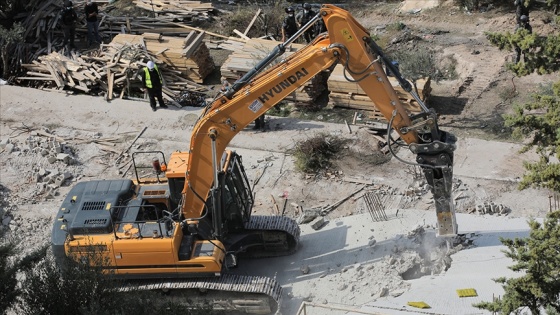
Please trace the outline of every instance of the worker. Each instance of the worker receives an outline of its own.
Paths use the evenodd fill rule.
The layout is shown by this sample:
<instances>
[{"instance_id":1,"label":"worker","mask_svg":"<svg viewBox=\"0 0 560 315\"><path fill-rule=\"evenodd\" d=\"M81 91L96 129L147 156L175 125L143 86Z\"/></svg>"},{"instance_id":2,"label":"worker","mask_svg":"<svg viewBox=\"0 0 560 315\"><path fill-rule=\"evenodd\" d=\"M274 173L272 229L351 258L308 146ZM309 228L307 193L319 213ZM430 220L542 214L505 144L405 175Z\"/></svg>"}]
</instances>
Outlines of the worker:
<instances>
[{"instance_id":1,"label":"worker","mask_svg":"<svg viewBox=\"0 0 560 315\"><path fill-rule=\"evenodd\" d=\"M282 42L284 42L289 38L291 37L297 32L298 28L296 21L295 15L295 11L293 7L289 7L284 10L286 11L287 15L284 20L282 26Z\"/></svg>"},{"instance_id":2,"label":"worker","mask_svg":"<svg viewBox=\"0 0 560 315\"><path fill-rule=\"evenodd\" d=\"M148 93L151 107L154 112L156 111L156 97L158 101L161 108L167 108L167 105L165 105L162 94L162 87L163 81L162 76L156 64L152 61L148 61L146 66L141 73L143 85L147 89Z\"/></svg>"},{"instance_id":3,"label":"worker","mask_svg":"<svg viewBox=\"0 0 560 315\"><path fill-rule=\"evenodd\" d=\"M102 41L101 36L100 38L98 27L99 27L98 20L98 15L99 13L97 4L91 0L87 0L84 10L85 15L87 24L88 36L88 47L95 43L100 44Z\"/></svg>"},{"instance_id":4,"label":"worker","mask_svg":"<svg viewBox=\"0 0 560 315\"><path fill-rule=\"evenodd\" d=\"M223 93L228 92L231 87L232 86L230 82L226 79L225 78L222 82L222 87L221 85L220 91Z\"/></svg>"},{"instance_id":5,"label":"worker","mask_svg":"<svg viewBox=\"0 0 560 315\"><path fill-rule=\"evenodd\" d=\"M528 16L524 15L523 14L520 18L520 24L518 24L516 28L516 32L517 32L521 30L527 30L529 34L532 34L532 28L529 22ZM514 48L516 52L516 63L519 63L521 58L521 54L523 53L524 59L525 61L525 53L519 46L515 45Z\"/></svg>"},{"instance_id":6,"label":"worker","mask_svg":"<svg viewBox=\"0 0 560 315\"><path fill-rule=\"evenodd\" d=\"M75 36L75 24L77 20L77 15L73 7L73 2L68 0L64 2L64 7L61 12L61 20L63 28L63 32L64 36L63 46L68 48L68 51L75 49L75 44L74 40Z\"/></svg>"},{"instance_id":7,"label":"worker","mask_svg":"<svg viewBox=\"0 0 560 315\"><path fill-rule=\"evenodd\" d=\"M254 126L253 129L256 130L264 130L265 126L265 114L263 114L257 118L254 122Z\"/></svg>"},{"instance_id":8,"label":"worker","mask_svg":"<svg viewBox=\"0 0 560 315\"><path fill-rule=\"evenodd\" d=\"M521 23L521 16L525 15L525 16L529 17L529 10L527 6L525 6L525 0L515 0L514 3L514 4L516 7L516 22L519 26Z\"/></svg>"},{"instance_id":9,"label":"worker","mask_svg":"<svg viewBox=\"0 0 560 315\"><path fill-rule=\"evenodd\" d=\"M316 14L312 9L311 11L311 6L308 2L303 5L303 9L296 17L296 21L300 29L308 23ZM305 31L303 35L306 42L309 43L314 39L315 32L312 26L311 28Z\"/></svg>"},{"instance_id":10,"label":"worker","mask_svg":"<svg viewBox=\"0 0 560 315\"><path fill-rule=\"evenodd\" d=\"M321 34L328 31L325 24L322 18L318 20L318 21L314 26L315 33L314 34L314 38Z\"/></svg>"}]
</instances>

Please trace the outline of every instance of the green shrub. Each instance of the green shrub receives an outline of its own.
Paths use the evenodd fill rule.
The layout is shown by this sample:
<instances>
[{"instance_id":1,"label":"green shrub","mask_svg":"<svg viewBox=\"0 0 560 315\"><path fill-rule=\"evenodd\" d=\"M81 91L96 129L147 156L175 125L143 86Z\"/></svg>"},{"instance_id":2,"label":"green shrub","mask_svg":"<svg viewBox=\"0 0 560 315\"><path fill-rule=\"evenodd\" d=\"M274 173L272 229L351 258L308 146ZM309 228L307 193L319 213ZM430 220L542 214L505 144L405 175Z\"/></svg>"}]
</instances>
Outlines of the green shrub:
<instances>
[{"instance_id":1,"label":"green shrub","mask_svg":"<svg viewBox=\"0 0 560 315\"><path fill-rule=\"evenodd\" d=\"M335 136L323 133L322 133L305 140L297 143L294 151L295 165L298 170L305 173L318 173L326 170L332 167L333 163L332 161L341 151L348 140Z\"/></svg>"}]
</instances>

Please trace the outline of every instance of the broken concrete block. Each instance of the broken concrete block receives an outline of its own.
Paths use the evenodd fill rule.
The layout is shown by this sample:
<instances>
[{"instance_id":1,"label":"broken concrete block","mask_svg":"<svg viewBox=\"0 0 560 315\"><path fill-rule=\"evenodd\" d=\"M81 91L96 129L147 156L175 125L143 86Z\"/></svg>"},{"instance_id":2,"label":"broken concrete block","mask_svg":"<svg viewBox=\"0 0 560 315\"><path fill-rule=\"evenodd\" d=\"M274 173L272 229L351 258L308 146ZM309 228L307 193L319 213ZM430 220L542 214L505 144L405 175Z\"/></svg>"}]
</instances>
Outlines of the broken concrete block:
<instances>
[{"instance_id":1,"label":"broken concrete block","mask_svg":"<svg viewBox=\"0 0 560 315\"><path fill-rule=\"evenodd\" d=\"M4 149L6 153L10 153L13 152L15 147L14 146L12 143L9 143L5 145Z\"/></svg>"},{"instance_id":2,"label":"broken concrete block","mask_svg":"<svg viewBox=\"0 0 560 315\"><path fill-rule=\"evenodd\" d=\"M8 143L9 144L11 142L9 138L4 139L0 140L0 149L4 149Z\"/></svg>"},{"instance_id":3,"label":"broken concrete block","mask_svg":"<svg viewBox=\"0 0 560 315\"><path fill-rule=\"evenodd\" d=\"M37 183L36 187L37 189L37 190L36 194L40 194L44 192L46 185L45 183Z\"/></svg>"},{"instance_id":4,"label":"broken concrete block","mask_svg":"<svg viewBox=\"0 0 560 315\"><path fill-rule=\"evenodd\" d=\"M383 287L378 293L378 295L379 297L383 297L387 295L389 291L388 290L386 287Z\"/></svg>"},{"instance_id":5,"label":"broken concrete block","mask_svg":"<svg viewBox=\"0 0 560 315\"><path fill-rule=\"evenodd\" d=\"M310 222L314 220L319 214L319 212L314 210L304 210L303 212L297 220L297 223L300 224L305 224Z\"/></svg>"},{"instance_id":6,"label":"broken concrete block","mask_svg":"<svg viewBox=\"0 0 560 315\"><path fill-rule=\"evenodd\" d=\"M61 187L65 179L64 178L62 175L58 175L60 176L57 176L54 180L53 184L57 186L57 187Z\"/></svg>"},{"instance_id":7,"label":"broken concrete block","mask_svg":"<svg viewBox=\"0 0 560 315\"><path fill-rule=\"evenodd\" d=\"M311 223L311 227L315 230L320 230L325 224L326 223L324 217L316 217Z\"/></svg>"},{"instance_id":8,"label":"broken concrete block","mask_svg":"<svg viewBox=\"0 0 560 315\"><path fill-rule=\"evenodd\" d=\"M60 161L62 161L66 164L70 164L68 163L70 160L70 156L68 154L60 153L56 155L56 159Z\"/></svg>"},{"instance_id":9,"label":"broken concrete block","mask_svg":"<svg viewBox=\"0 0 560 315\"><path fill-rule=\"evenodd\" d=\"M56 162L57 160L57 158L53 156L51 156L47 159L50 164L52 164Z\"/></svg>"},{"instance_id":10,"label":"broken concrete block","mask_svg":"<svg viewBox=\"0 0 560 315\"><path fill-rule=\"evenodd\" d=\"M306 266L302 266L300 269L303 275L304 274L308 274L310 270L308 265L304 265Z\"/></svg>"},{"instance_id":11,"label":"broken concrete block","mask_svg":"<svg viewBox=\"0 0 560 315\"><path fill-rule=\"evenodd\" d=\"M69 179L73 177L72 173L68 172L65 172L61 175L63 175L64 179L65 180Z\"/></svg>"},{"instance_id":12,"label":"broken concrete block","mask_svg":"<svg viewBox=\"0 0 560 315\"><path fill-rule=\"evenodd\" d=\"M52 168L54 169L47 169L47 173L53 176L56 176L60 174L60 171L56 168Z\"/></svg>"},{"instance_id":13,"label":"broken concrete block","mask_svg":"<svg viewBox=\"0 0 560 315\"><path fill-rule=\"evenodd\" d=\"M40 176L44 176L48 174L47 170L43 168L40 168L38 172L39 177Z\"/></svg>"},{"instance_id":14,"label":"broken concrete block","mask_svg":"<svg viewBox=\"0 0 560 315\"><path fill-rule=\"evenodd\" d=\"M45 176L42 178L42 182L48 184L52 183L54 180L54 176L53 178L52 174L48 174L50 175Z\"/></svg>"}]
</instances>

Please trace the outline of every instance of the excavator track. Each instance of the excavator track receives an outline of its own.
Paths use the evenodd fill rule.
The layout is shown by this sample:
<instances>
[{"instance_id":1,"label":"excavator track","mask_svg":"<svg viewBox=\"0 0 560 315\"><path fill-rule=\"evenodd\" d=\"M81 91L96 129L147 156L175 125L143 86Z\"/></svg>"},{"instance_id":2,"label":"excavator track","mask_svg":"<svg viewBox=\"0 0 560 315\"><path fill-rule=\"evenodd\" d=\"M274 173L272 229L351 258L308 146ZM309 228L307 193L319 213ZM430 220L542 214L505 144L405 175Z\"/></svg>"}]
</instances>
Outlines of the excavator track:
<instances>
[{"instance_id":1,"label":"excavator track","mask_svg":"<svg viewBox=\"0 0 560 315\"><path fill-rule=\"evenodd\" d=\"M262 232L263 249L259 251L251 251L243 255L243 257L256 258L262 258L284 256L293 254L297 249L301 232L297 223L292 219L287 217L273 216L252 216L250 221L246 227L246 231ZM274 245L274 242L281 242L287 244L287 246L280 248Z\"/></svg>"},{"instance_id":2,"label":"excavator track","mask_svg":"<svg viewBox=\"0 0 560 315\"><path fill-rule=\"evenodd\" d=\"M282 288L275 279L269 277L223 274L218 277L183 279L141 280L132 281L120 288L120 292L137 291L158 291L166 293L164 297L178 303L188 301L189 305L195 307L200 306L209 307L216 311L223 311L229 314L235 312L249 314L272 314L276 313L280 304L282 295Z\"/></svg>"},{"instance_id":3,"label":"excavator track","mask_svg":"<svg viewBox=\"0 0 560 315\"><path fill-rule=\"evenodd\" d=\"M166 292L165 299L170 299L175 302L189 301L190 305L209 307L216 311L223 311L229 314L275 314L279 308L282 296L282 288L274 278L267 277L229 274L223 274L217 277L182 279L134 280L119 289L122 293L133 290ZM245 229L247 233L257 233L261 238L258 251L248 251L242 256L255 258L274 257L288 255L295 252L299 243L300 229L295 221L287 217L271 216L252 216Z\"/></svg>"}]
</instances>

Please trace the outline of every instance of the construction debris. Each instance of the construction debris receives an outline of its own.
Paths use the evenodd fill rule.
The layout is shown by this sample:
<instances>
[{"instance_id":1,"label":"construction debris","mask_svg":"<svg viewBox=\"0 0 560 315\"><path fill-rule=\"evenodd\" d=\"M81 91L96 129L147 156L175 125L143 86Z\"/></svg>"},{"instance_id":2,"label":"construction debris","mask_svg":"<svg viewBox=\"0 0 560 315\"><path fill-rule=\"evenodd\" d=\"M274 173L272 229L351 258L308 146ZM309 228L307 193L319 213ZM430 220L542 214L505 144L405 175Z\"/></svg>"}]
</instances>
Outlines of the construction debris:
<instances>
[{"instance_id":1,"label":"construction debris","mask_svg":"<svg viewBox=\"0 0 560 315\"><path fill-rule=\"evenodd\" d=\"M147 11L150 11L157 14L158 18L167 17L175 19L181 19L181 22L199 22L211 20L210 12L211 14L214 10L213 4L208 2L204 3L200 1L174 0L167 0L163 1L159 0L135 0L134 3L139 7Z\"/></svg>"},{"instance_id":2,"label":"construction debris","mask_svg":"<svg viewBox=\"0 0 560 315\"><path fill-rule=\"evenodd\" d=\"M367 209L374 222L384 221L388 220L385 210L385 204L381 200L380 195L376 192L369 192L364 194L364 198Z\"/></svg>"},{"instance_id":3,"label":"construction debris","mask_svg":"<svg viewBox=\"0 0 560 315\"><path fill-rule=\"evenodd\" d=\"M96 1L99 6L100 15L99 30L101 37L105 39L110 38L119 33L141 34L145 32L150 32L164 34L176 34L180 36L191 31L186 24L197 24L203 21L211 21L215 10L211 3L204 3L197 1L172 0L160 1L135 0L138 6L146 10L146 15L158 15L149 17L145 16L131 16L121 17L113 16L109 13L116 8L115 4L108 4L108 0ZM63 46L63 34L59 14L62 8L63 1L53 0L44 1L33 0L26 3L28 9L27 16L18 17L23 19L22 24L25 29L24 37L26 41L18 46L15 53L17 57L11 60L19 60L23 63L30 63L42 55L49 54ZM77 22L76 33L76 45L83 45L87 32L85 19ZM80 14L84 9L85 1L74 1L74 10Z\"/></svg>"},{"instance_id":4,"label":"construction debris","mask_svg":"<svg viewBox=\"0 0 560 315\"><path fill-rule=\"evenodd\" d=\"M163 91L164 97L174 103L173 99L179 97L184 90L188 89L199 92L208 90L194 81L200 82L213 70L213 62L203 42L197 39L203 37L203 33L191 32L190 41L181 39L163 37L162 41L170 48L160 54L154 51L160 49L161 44L157 41L146 39L140 35L118 34L110 45L104 45L93 54L80 56L74 53L70 58L56 52L39 57L39 61L21 65L29 70L26 76L18 77L17 80L32 80L37 87L62 89L66 87L79 90L86 93L103 93L108 101L116 97L130 96L140 93L141 83L138 76L139 72L148 60L154 60L159 64L165 82ZM188 52L191 58L180 57L181 51L185 45L188 45ZM151 38L148 33L147 38Z\"/></svg>"},{"instance_id":5,"label":"construction debris","mask_svg":"<svg viewBox=\"0 0 560 315\"><path fill-rule=\"evenodd\" d=\"M496 204L493 202L484 202L484 203L476 205L476 212L479 214L488 214L507 215L510 211L510 209L506 206L502 204Z\"/></svg>"}]
</instances>

